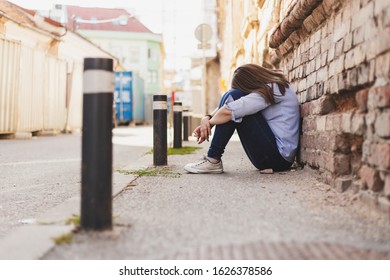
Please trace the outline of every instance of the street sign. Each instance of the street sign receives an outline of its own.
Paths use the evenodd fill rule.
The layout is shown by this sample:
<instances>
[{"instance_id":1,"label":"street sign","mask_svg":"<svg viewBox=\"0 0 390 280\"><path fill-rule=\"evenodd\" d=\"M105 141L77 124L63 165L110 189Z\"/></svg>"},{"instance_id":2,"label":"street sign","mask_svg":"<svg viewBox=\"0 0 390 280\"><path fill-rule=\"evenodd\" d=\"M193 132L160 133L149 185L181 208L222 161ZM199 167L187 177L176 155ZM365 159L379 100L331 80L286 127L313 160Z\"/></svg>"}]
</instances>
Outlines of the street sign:
<instances>
[{"instance_id":1,"label":"street sign","mask_svg":"<svg viewBox=\"0 0 390 280\"><path fill-rule=\"evenodd\" d=\"M211 39L212 35L212 29L210 25L204 23L199 25L198 25L195 30L195 36L197 40L201 42L201 44L205 44L206 43Z\"/></svg>"},{"instance_id":2,"label":"street sign","mask_svg":"<svg viewBox=\"0 0 390 280\"><path fill-rule=\"evenodd\" d=\"M211 48L211 44L209 43L199 43L197 47L199 48L197 49L210 49Z\"/></svg>"}]
</instances>

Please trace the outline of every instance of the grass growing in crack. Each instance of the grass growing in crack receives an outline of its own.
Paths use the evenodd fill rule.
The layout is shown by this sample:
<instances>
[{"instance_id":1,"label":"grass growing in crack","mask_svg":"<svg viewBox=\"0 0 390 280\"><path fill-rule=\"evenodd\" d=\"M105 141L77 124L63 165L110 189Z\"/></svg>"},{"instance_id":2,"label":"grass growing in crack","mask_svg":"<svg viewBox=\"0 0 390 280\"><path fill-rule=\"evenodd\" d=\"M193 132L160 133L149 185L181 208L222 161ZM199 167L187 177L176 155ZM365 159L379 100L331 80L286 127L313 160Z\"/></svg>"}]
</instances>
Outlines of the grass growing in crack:
<instances>
[{"instance_id":1,"label":"grass growing in crack","mask_svg":"<svg viewBox=\"0 0 390 280\"><path fill-rule=\"evenodd\" d=\"M168 148L167 153L167 155L180 155L193 154L196 150L201 149L202 149L201 147L191 146L184 146L181 148ZM153 154L153 149L152 149L146 153L145 154L145 155L149 154Z\"/></svg>"},{"instance_id":2,"label":"grass growing in crack","mask_svg":"<svg viewBox=\"0 0 390 280\"><path fill-rule=\"evenodd\" d=\"M63 234L57 237L53 238L53 242L54 241L56 245L69 244L72 242L73 234L72 232L64 234Z\"/></svg>"},{"instance_id":3,"label":"grass growing in crack","mask_svg":"<svg viewBox=\"0 0 390 280\"><path fill-rule=\"evenodd\" d=\"M180 177L180 173L173 172L167 167L146 167L148 168L143 168L136 170L118 170L119 173L126 175L131 175L129 174L140 176L138 177L145 176L161 176L165 177L176 178Z\"/></svg>"},{"instance_id":4,"label":"grass growing in crack","mask_svg":"<svg viewBox=\"0 0 390 280\"><path fill-rule=\"evenodd\" d=\"M73 214L72 213L72 217L67 219L65 222L65 224L70 225L68 224L72 224L76 226L80 226L80 216Z\"/></svg>"},{"instance_id":5,"label":"grass growing in crack","mask_svg":"<svg viewBox=\"0 0 390 280\"><path fill-rule=\"evenodd\" d=\"M168 148L167 154L170 155L178 155L193 154L196 150L201 149L201 147L191 146L184 146L181 148Z\"/></svg>"}]
</instances>

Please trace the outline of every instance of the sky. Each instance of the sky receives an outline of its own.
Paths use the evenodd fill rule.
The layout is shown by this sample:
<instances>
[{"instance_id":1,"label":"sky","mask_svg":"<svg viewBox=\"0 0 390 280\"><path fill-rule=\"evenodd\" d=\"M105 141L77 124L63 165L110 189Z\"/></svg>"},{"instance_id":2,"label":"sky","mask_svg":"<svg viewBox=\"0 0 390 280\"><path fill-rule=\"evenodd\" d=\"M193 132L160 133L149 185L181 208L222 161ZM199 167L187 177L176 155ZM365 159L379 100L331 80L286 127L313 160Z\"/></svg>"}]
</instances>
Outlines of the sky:
<instances>
[{"instance_id":1,"label":"sky","mask_svg":"<svg viewBox=\"0 0 390 280\"><path fill-rule=\"evenodd\" d=\"M26 8L37 10L41 10L50 9L55 4L62 4L94 7L117 8L125 8L131 13L136 15L139 20L153 32L163 34L164 46L166 54L166 63L171 64L166 68L172 68L177 69L182 67L185 68L189 67L189 57L202 56L201 51L197 49L198 42L195 38L194 33L197 26L206 20L203 11L203 2L209 0L111 0L18 0L7 0Z\"/></svg>"},{"instance_id":2,"label":"sky","mask_svg":"<svg viewBox=\"0 0 390 280\"><path fill-rule=\"evenodd\" d=\"M93 7L118 8L125 8L137 14L145 25L154 32L161 33L162 31L161 27L162 23L162 12L163 2L171 2L175 1L167 0L34 0L36 1L28 0L7 0L9 1L26 8L38 10L42 10L49 9L55 4L63 4L80 6Z\"/></svg>"}]
</instances>

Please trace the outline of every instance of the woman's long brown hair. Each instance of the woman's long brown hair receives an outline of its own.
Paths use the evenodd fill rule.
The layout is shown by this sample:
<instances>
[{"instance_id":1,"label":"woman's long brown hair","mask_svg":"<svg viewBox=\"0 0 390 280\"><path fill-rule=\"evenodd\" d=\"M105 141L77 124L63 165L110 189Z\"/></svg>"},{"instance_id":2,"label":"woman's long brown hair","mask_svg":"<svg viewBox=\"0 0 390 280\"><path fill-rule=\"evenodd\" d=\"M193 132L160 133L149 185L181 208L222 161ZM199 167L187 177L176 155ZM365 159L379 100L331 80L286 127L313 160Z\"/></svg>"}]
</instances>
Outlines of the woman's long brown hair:
<instances>
[{"instance_id":1,"label":"woman's long brown hair","mask_svg":"<svg viewBox=\"0 0 390 280\"><path fill-rule=\"evenodd\" d=\"M277 84L282 95L284 95L289 85L287 80L281 71L268 69L258 65L254 64L246 64L237 68L234 72L232 82L232 88L237 89L243 92L248 94L254 92L261 94L267 103L271 104L275 104L274 93L272 87L268 86L267 83L275 83Z\"/></svg>"}]
</instances>

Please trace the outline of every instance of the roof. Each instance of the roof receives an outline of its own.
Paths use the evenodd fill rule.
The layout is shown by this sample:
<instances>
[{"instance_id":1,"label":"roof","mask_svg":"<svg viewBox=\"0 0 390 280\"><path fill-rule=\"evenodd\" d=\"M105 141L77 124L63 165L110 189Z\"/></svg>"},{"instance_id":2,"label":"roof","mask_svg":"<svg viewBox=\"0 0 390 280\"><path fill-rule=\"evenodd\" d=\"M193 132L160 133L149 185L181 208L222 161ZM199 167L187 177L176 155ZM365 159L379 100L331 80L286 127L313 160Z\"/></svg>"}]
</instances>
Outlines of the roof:
<instances>
[{"instance_id":1,"label":"roof","mask_svg":"<svg viewBox=\"0 0 390 280\"><path fill-rule=\"evenodd\" d=\"M2 15L7 18L21 25L35 30L36 31L44 33L51 36L61 36L65 33L64 28L61 24L49 18L45 17L38 16L36 12L19 6L10 2L4 0L0 0L0 16ZM45 24L40 23L37 17L41 18Z\"/></svg>"},{"instance_id":2,"label":"roof","mask_svg":"<svg viewBox=\"0 0 390 280\"><path fill-rule=\"evenodd\" d=\"M19 6L4 0L0 0L0 12L8 17L18 22L26 25L35 26L35 22L26 14L26 9L23 8Z\"/></svg>"},{"instance_id":3,"label":"roof","mask_svg":"<svg viewBox=\"0 0 390 280\"><path fill-rule=\"evenodd\" d=\"M121 25L116 22L98 23L87 23L77 22L77 29L90 30L98 30L117 31L132 32L149 33L153 33L136 18L124 9L93 8L85 7L71 6L67 6L68 28L74 30L76 26L75 18L79 18L83 20L92 20L101 21L114 19L125 16L128 17L127 24Z\"/></svg>"}]
</instances>

